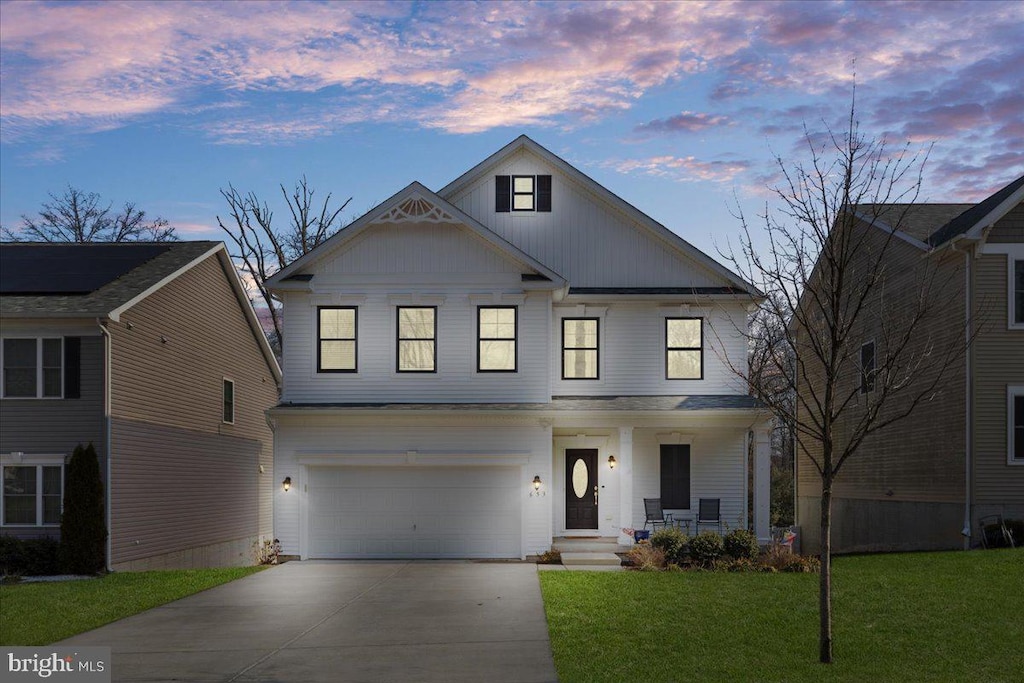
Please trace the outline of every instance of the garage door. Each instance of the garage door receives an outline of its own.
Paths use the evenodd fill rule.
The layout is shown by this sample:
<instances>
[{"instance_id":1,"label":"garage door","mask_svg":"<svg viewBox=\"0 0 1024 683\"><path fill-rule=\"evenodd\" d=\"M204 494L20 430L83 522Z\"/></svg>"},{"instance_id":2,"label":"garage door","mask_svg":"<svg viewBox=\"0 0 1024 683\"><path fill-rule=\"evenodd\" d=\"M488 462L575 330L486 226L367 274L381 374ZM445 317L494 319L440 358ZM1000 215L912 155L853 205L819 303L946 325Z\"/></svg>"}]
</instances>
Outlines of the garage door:
<instances>
[{"instance_id":1,"label":"garage door","mask_svg":"<svg viewBox=\"0 0 1024 683\"><path fill-rule=\"evenodd\" d=\"M310 467L309 472L309 555L313 558L508 558L521 556L521 468L504 467Z\"/></svg>"}]
</instances>

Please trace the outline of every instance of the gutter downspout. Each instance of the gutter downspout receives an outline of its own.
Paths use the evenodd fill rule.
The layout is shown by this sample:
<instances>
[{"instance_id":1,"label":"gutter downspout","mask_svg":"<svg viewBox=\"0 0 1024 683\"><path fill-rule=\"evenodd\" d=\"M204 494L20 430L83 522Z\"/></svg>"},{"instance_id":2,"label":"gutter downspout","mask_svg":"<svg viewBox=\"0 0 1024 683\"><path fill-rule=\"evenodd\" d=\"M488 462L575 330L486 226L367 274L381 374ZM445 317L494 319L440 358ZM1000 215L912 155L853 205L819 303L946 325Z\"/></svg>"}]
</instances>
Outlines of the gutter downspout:
<instances>
[{"instance_id":1,"label":"gutter downspout","mask_svg":"<svg viewBox=\"0 0 1024 683\"><path fill-rule=\"evenodd\" d=\"M106 572L112 572L111 512L111 374L111 354L112 341L110 333L102 319L98 317L96 321L104 338L104 397L105 447L105 498L104 509L107 534L105 554L106 558Z\"/></svg>"},{"instance_id":2,"label":"gutter downspout","mask_svg":"<svg viewBox=\"0 0 1024 683\"><path fill-rule=\"evenodd\" d=\"M972 532L971 526L972 516L972 472L973 428L972 382L973 350L971 340L972 307L973 303L972 292L972 281L971 254L969 249L961 249L954 243L949 246L954 251L959 251L964 254L965 272L965 343L967 347L965 355L965 473L964 518L963 527L961 531L963 538L963 550L969 550L971 546Z\"/></svg>"}]
</instances>

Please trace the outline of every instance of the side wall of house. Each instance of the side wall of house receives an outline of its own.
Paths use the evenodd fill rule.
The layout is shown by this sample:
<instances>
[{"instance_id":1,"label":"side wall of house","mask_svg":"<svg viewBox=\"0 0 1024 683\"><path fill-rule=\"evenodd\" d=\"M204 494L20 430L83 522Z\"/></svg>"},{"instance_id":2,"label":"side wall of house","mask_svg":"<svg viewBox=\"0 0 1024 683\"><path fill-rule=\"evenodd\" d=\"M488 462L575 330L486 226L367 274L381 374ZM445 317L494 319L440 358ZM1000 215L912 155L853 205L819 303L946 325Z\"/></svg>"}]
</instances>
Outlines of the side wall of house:
<instances>
[{"instance_id":1,"label":"side wall of house","mask_svg":"<svg viewBox=\"0 0 1024 683\"><path fill-rule=\"evenodd\" d=\"M115 568L132 569L252 564L254 542L272 534L273 437L263 412L277 402L276 382L218 257L210 256L122 314L120 323L112 323L112 557ZM235 423L223 422L223 379L234 381Z\"/></svg>"},{"instance_id":2,"label":"side wall of house","mask_svg":"<svg viewBox=\"0 0 1024 683\"><path fill-rule=\"evenodd\" d=\"M922 259L923 252L902 240L893 240L886 256L886 270L847 352L839 395L855 394L851 406L844 410L835 428L837 444L845 444L855 422L863 418L867 398L859 393L861 344L874 340L879 363L897 341L903 322L912 318L918 294L927 290L933 310L913 329L907 349L920 364L911 387L887 399L878 419L888 419L908 408L913 396L935 379L941 365L948 365L933 397L920 403L909 416L868 436L842 467L833 486L832 548L837 552L954 548L961 544L965 482L965 362L962 355L941 362L943 354L963 347L965 317L965 292L964 255L955 252L940 258ZM797 454L797 514L804 552L818 552L820 540L820 502L821 480L811 458L821 458L821 446L809 441ZM875 229L854 268L854 274L866 273L886 234ZM820 377L810 374L801 380L801 394L811 403L809 385L822 386ZM813 360L805 366L813 370Z\"/></svg>"},{"instance_id":3,"label":"side wall of house","mask_svg":"<svg viewBox=\"0 0 1024 683\"><path fill-rule=\"evenodd\" d=\"M972 352L975 426L973 437L974 470L972 493L974 499L972 528L975 544L979 543L979 519L986 515L1001 514L1008 518L1024 519L1024 464L1010 464L1008 430L1008 387L1024 385L1024 329L1011 329L1009 322L1010 263L1014 260L1024 260L1024 205L1020 205L993 226L982 252L974 261L974 307L984 322Z\"/></svg>"},{"instance_id":4,"label":"side wall of house","mask_svg":"<svg viewBox=\"0 0 1024 683\"><path fill-rule=\"evenodd\" d=\"M62 456L67 460L78 445L94 444L99 457L101 476L105 476L104 369L104 340L96 323L64 323L57 321L14 320L4 319L3 324L3 337L81 337L80 360L80 398L42 399L0 399L0 454L21 453L19 464L32 465L34 457ZM0 533L20 537L59 536L59 525L47 526L0 526Z\"/></svg>"}]
</instances>

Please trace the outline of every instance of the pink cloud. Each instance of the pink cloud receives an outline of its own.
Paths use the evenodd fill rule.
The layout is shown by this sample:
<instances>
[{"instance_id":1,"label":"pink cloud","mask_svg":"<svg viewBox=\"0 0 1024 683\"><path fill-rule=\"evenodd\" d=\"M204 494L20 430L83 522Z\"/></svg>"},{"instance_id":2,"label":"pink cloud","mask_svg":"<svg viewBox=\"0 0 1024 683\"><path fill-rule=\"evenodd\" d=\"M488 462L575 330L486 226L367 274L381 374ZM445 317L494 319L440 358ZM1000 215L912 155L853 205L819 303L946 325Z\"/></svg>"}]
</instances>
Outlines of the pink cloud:
<instances>
[{"instance_id":1,"label":"pink cloud","mask_svg":"<svg viewBox=\"0 0 1024 683\"><path fill-rule=\"evenodd\" d=\"M713 182L728 182L751 167L751 163L745 160L725 160L703 161L692 156L680 157L669 155L663 155L641 159L632 159L606 162L602 165L625 174L635 173L666 178L682 182L708 181Z\"/></svg>"},{"instance_id":2,"label":"pink cloud","mask_svg":"<svg viewBox=\"0 0 1024 683\"><path fill-rule=\"evenodd\" d=\"M636 126L634 130L641 133L696 132L710 128L729 125L731 121L726 115L714 115L707 113L698 113L690 111L684 111L679 114L663 119L656 119Z\"/></svg>"}]
</instances>

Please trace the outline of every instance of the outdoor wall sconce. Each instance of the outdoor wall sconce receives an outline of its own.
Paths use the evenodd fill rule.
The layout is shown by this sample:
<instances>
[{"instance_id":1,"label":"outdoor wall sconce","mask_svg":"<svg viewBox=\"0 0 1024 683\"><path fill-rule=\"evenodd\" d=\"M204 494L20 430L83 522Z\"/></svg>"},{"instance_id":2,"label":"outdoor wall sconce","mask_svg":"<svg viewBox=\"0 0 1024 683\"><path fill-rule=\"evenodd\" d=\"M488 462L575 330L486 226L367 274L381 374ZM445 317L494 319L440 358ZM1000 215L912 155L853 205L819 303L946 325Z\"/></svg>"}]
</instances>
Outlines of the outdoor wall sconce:
<instances>
[{"instance_id":1,"label":"outdoor wall sconce","mask_svg":"<svg viewBox=\"0 0 1024 683\"><path fill-rule=\"evenodd\" d=\"M609 455L608 460L608 464L610 469L615 469L617 462L614 455Z\"/></svg>"},{"instance_id":2,"label":"outdoor wall sconce","mask_svg":"<svg viewBox=\"0 0 1024 683\"><path fill-rule=\"evenodd\" d=\"M285 477L285 478L282 483L284 491L287 492L290 490L291 486L291 477L289 476L290 477Z\"/></svg>"},{"instance_id":3,"label":"outdoor wall sconce","mask_svg":"<svg viewBox=\"0 0 1024 683\"><path fill-rule=\"evenodd\" d=\"M542 492L541 489L542 482L539 475L535 475L532 481L533 491L530 492L529 496L541 496L546 495L546 492Z\"/></svg>"}]
</instances>

